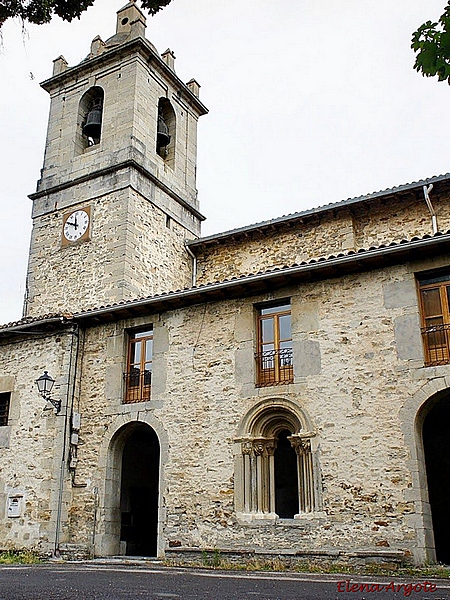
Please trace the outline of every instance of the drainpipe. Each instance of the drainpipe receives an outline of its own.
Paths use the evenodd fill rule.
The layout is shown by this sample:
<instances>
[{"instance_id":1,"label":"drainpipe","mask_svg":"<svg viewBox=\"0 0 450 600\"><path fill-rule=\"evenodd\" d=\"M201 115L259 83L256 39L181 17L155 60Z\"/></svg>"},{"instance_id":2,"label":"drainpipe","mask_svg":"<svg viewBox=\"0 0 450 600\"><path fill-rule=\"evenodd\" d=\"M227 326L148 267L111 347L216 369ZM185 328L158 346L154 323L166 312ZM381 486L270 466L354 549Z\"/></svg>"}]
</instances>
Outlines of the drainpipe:
<instances>
[{"instance_id":1,"label":"drainpipe","mask_svg":"<svg viewBox=\"0 0 450 600\"><path fill-rule=\"evenodd\" d=\"M197 259L193 252L192 252L187 244L187 242L185 239L184 245L187 252L190 255L193 260L192 266L193 270L192 277L192 287L196 287L196 277L197 263Z\"/></svg>"},{"instance_id":2,"label":"drainpipe","mask_svg":"<svg viewBox=\"0 0 450 600\"><path fill-rule=\"evenodd\" d=\"M64 419L63 443L60 470L57 511L54 552L54 556L59 557L60 553L59 549L61 528L64 485L65 475L66 471L67 455L68 437L70 433L69 421L73 412L73 408L75 391L75 385L79 346L79 326L75 325L71 333L72 337L71 342L69 361L69 367Z\"/></svg>"},{"instance_id":3,"label":"drainpipe","mask_svg":"<svg viewBox=\"0 0 450 600\"><path fill-rule=\"evenodd\" d=\"M437 217L429 196L429 194L433 188L433 183L428 186L423 186L423 191L425 200L431 215L432 232L434 236L438 231Z\"/></svg>"}]
</instances>

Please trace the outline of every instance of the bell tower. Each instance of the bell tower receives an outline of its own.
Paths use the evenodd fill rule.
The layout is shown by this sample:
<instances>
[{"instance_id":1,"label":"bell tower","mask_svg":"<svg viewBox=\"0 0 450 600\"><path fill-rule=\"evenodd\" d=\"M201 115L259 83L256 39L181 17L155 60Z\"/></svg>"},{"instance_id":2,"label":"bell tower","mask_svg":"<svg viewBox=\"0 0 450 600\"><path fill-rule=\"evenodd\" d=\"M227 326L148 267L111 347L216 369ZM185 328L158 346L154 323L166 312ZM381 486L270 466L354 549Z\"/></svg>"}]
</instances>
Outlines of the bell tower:
<instances>
[{"instance_id":1,"label":"bell tower","mask_svg":"<svg viewBox=\"0 0 450 600\"><path fill-rule=\"evenodd\" d=\"M193 79L185 85L175 73L175 56L169 49L161 55L145 37L146 19L133 0L117 12L116 34L104 42L99 36L93 39L88 57L77 65L70 68L62 55L54 61L53 76L40 85L50 94L51 101L44 162L36 192L30 196L33 202L33 228L30 248L24 316L35 316L58 312L79 312L100 306L188 287L191 283L191 260L184 247L185 238L199 237L201 222L204 218L199 211L196 187L197 120L208 111L199 100L199 84Z\"/></svg>"}]
</instances>

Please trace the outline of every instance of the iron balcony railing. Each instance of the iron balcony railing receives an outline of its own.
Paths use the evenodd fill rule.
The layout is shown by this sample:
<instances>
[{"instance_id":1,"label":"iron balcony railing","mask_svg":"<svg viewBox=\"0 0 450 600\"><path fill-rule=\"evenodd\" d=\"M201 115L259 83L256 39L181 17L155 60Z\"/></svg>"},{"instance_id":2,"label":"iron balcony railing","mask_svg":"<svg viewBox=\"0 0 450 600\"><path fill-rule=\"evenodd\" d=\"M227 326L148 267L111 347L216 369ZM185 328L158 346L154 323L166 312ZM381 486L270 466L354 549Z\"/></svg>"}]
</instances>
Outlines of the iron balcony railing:
<instances>
[{"instance_id":1,"label":"iron balcony railing","mask_svg":"<svg viewBox=\"0 0 450 600\"><path fill-rule=\"evenodd\" d=\"M293 353L292 348L276 349L255 354L257 366L257 386L261 387L275 385L292 383L294 379L293 376Z\"/></svg>"},{"instance_id":2,"label":"iron balcony railing","mask_svg":"<svg viewBox=\"0 0 450 600\"><path fill-rule=\"evenodd\" d=\"M124 374L125 391L124 396L123 403L129 403L144 402L150 399L152 372L148 370L141 371L140 369L134 369L130 372Z\"/></svg>"},{"instance_id":3,"label":"iron balcony railing","mask_svg":"<svg viewBox=\"0 0 450 600\"><path fill-rule=\"evenodd\" d=\"M424 327L421 330L425 351L425 364L428 366L446 364L450 362L450 324L443 324Z\"/></svg>"}]
</instances>

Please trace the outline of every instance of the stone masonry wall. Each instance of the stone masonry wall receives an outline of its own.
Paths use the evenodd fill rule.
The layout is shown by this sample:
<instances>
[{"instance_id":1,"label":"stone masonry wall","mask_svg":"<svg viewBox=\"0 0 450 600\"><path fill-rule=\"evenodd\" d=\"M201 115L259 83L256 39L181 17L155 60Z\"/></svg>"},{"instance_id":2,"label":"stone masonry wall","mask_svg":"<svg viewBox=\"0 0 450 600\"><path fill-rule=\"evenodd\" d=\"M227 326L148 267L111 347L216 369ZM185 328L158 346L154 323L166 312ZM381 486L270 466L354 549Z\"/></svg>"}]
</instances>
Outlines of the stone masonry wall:
<instances>
[{"instance_id":1,"label":"stone masonry wall","mask_svg":"<svg viewBox=\"0 0 450 600\"><path fill-rule=\"evenodd\" d=\"M0 345L0 391L11 392L11 400L8 425L0 428L0 549L28 549L43 553L49 553L54 549L55 531L65 415L68 396L68 374L72 343L72 334L61 333L43 337L17 337L11 343ZM34 382L46 369L57 380L51 397L62 401L63 409L59 415L40 397ZM19 497L20 517L7 517L8 498L12 496ZM70 486L67 486L68 474L65 470L64 478L67 491L64 495L65 502L70 502ZM63 521L68 514L64 510L62 515Z\"/></svg>"},{"instance_id":2,"label":"stone masonry wall","mask_svg":"<svg viewBox=\"0 0 450 600\"><path fill-rule=\"evenodd\" d=\"M431 218L423 196L416 197L412 194L401 198L393 197L383 200L377 200L306 217L302 220L276 227L250 232L244 237L228 238L213 245L196 248L195 252L198 258L197 271L197 281L199 285L295 264L353 250L397 242L417 236L421 237L431 233ZM447 193L431 197L436 211L440 231L447 231L450 227L450 199Z\"/></svg>"},{"instance_id":3,"label":"stone masonry wall","mask_svg":"<svg viewBox=\"0 0 450 600\"><path fill-rule=\"evenodd\" d=\"M415 236L421 237L432 232L430 215L423 196L419 193L418 198L412 195L404 197L399 200L389 198L381 202L371 202L353 209L353 221L356 249L379 245L383 243L399 242L403 239L410 239ZM450 227L450 197L448 193L439 194L431 192L431 199L437 216L439 231L447 231Z\"/></svg>"},{"instance_id":4,"label":"stone masonry wall","mask_svg":"<svg viewBox=\"0 0 450 600\"><path fill-rule=\"evenodd\" d=\"M317 257L346 251L354 247L350 214L328 214L313 216L304 223L297 223L279 230L271 229L264 232L250 233L247 237L207 246L203 249L194 249L197 256L197 281L198 285L231 278L246 274L252 274L272 268L288 266Z\"/></svg>"},{"instance_id":5,"label":"stone masonry wall","mask_svg":"<svg viewBox=\"0 0 450 600\"><path fill-rule=\"evenodd\" d=\"M73 206L69 209L57 210L35 219L34 223L28 271L28 297L26 315L37 316L54 312L73 313L123 300L139 298L189 286L191 282L191 260L184 248L183 242L187 235L186 229L173 219L166 227L166 214L149 201L130 189L126 188L78 205L76 209L91 206L91 232L89 241L63 247L61 243L63 214L69 210L76 210Z\"/></svg>"},{"instance_id":6,"label":"stone masonry wall","mask_svg":"<svg viewBox=\"0 0 450 600\"><path fill-rule=\"evenodd\" d=\"M184 241L188 234L185 228L172 218L168 222L167 215L134 191L130 198L130 214L128 220L128 229L129 249L126 269L129 279L134 283L134 293L136 298L148 296L190 287L192 282L192 259L185 250Z\"/></svg>"},{"instance_id":7,"label":"stone masonry wall","mask_svg":"<svg viewBox=\"0 0 450 600\"><path fill-rule=\"evenodd\" d=\"M63 312L70 313L129 297L127 293L122 255L126 252L126 229L121 224L127 220L129 196L126 190L121 190L115 193L90 202L79 204L77 208L91 207L91 219L90 240L62 247L63 214L74 208L51 212L34 220L27 278L28 297L26 315L37 316L53 312Z\"/></svg>"},{"instance_id":8,"label":"stone masonry wall","mask_svg":"<svg viewBox=\"0 0 450 600\"><path fill-rule=\"evenodd\" d=\"M107 448L120 429L135 421L147 421L157 432L162 444L160 527L160 554L169 545L173 547L307 551L353 549L369 551L398 550L423 562L426 550L419 533L417 506L420 491L414 488L410 460L415 451L414 431L414 414L410 414L406 423L400 419L407 403L426 383L450 375L450 367L424 369L413 271L431 267L430 261L286 289L277 293L275 297L292 299L295 384L256 389L253 354L255 350L254 303L274 299L272 295L208 304L88 330L83 361L83 379L79 406L83 418L77 478L90 483L87 488L77 490L73 507L72 542L83 544L92 532L82 516L92 504L92 485L100 488L100 505L107 503L105 481ZM234 511L234 442L241 419L258 402L277 398L291 399L308 414L317 433L315 441L323 485L323 511L297 521L281 521L267 525L245 525L239 522ZM153 323L155 339L154 373L151 402L132 405L121 405L126 339L123 329ZM98 553L108 525L102 513L97 531Z\"/></svg>"}]
</instances>

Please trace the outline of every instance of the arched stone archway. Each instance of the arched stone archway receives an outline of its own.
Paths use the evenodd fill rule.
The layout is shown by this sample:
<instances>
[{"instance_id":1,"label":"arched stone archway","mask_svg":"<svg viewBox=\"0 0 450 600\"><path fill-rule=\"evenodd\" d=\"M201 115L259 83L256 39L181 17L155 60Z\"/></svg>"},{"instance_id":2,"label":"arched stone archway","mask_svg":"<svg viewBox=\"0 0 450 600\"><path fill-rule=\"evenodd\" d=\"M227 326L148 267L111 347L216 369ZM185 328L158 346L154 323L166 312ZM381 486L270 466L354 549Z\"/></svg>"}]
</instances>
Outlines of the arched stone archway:
<instances>
[{"instance_id":1,"label":"arched stone archway","mask_svg":"<svg viewBox=\"0 0 450 600\"><path fill-rule=\"evenodd\" d=\"M445 443L445 433L440 432L440 422L448 417L447 408L450 403L450 389L448 385L448 378L441 376L426 382L416 394L408 398L400 412L401 425L410 456L407 462L412 478L412 487L405 488L405 501L414 502L415 512L409 516L405 515L405 519L416 531L416 542L413 551L416 564L446 560L437 547L435 537L436 521L432 512L436 513L437 506L430 492L429 482L432 486L441 487L442 478L449 478L450 472L450 466L440 462L440 455L444 453L442 448ZM445 454L450 455L450 441L447 442ZM437 436L442 438L434 444L432 438ZM447 517L450 518L450 509ZM450 503L450 491L448 501Z\"/></svg>"},{"instance_id":2,"label":"arched stone archway","mask_svg":"<svg viewBox=\"0 0 450 600\"><path fill-rule=\"evenodd\" d=\"M130 417L120 416L112 430L112 435L105 441L100 450L100 464L105 475L105 483L103 496L100 501L100 521L96 541L96 553L105 556L127 555L140 556L161 556L162 503L161 499L162 477L161 464L166 461L167 441L165 433L159 423L150 418L137 420Z\"/></svg>"},{"instance_id":3,"label":"arched stone archway","mask_svg":"<svg viewBox=\"0 0 450 600\"><path fill-rule=\"evenodd\" d=\"M438 562L450 564L450 547L448 541L450 537L450 433L449 429L450 417L450 389L437 394L429 400L424 408L422 418L422 439L428 488L428 496L431 510L436 558Z\"/></svg>"},{"instance_id":4,"label":"arched stone archway","mask_svg":"<svg viewBox=\"0 0 450 600\"><path fill-rule=\"evenodd\" d=\"M139 423L134 426L128 426L129 431L122 450L120 488L120 513L121 517L120 538L120 553L133 556L157 556L159 472L160 447L155 431L146 424Z\"/></svg>"}]
</instances>

